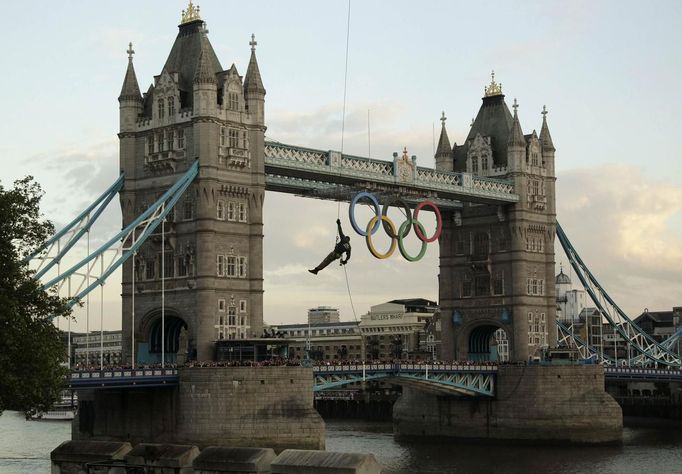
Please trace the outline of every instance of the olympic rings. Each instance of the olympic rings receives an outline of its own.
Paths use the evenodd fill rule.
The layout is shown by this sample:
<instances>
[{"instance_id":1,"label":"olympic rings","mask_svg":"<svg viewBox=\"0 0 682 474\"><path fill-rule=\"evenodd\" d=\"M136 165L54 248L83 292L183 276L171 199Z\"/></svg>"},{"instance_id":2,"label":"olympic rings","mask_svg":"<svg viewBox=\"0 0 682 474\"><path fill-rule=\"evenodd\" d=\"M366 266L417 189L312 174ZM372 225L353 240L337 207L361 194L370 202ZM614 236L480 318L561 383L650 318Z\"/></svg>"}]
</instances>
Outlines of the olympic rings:
<instances>
[{"instance_id":1,"label":"olympic rings","mask_svg":"<svg viewBox=\"0 0 682 474\"><path fill-rule=\"evenodd\" d=\"M370 200L374 208L375 214L377 216L381 214L380 210L380 206L378 201L374 195L368 192L359 192L353 199L349 207L349 217L351 225L356 232L363 237L367 237L367 232L359 227L355 219L354 210L355 206L361 198L365 197ZM371 231L372 234L376 233L380 226L380 223L377 221Z\"/></svg>"},{"instance_id":2,"label":"olympic rings","mask_svg":"<svg viewBox=\"0 0 682 474\"><path fill-rule=\"evenodd\" d=\"M396 246L396 238L391 238L391 244L388 251L384 254L380 254L376 249L373 244L371 238L372 232L369 231L374 225L378 224L379 216L374 216L369 222L367 226L366 235L366 241L368 248L372 254L374 256L379 259L385 259L389 257L394 253ZM393 235L395 235L396 231L394 223L387 216L381 215L380 217L381 221L389 226L392 231ZM402 239L400 239L401 244L402 246Z\"/></svg>"},{"instance_id":3,"label":"olympic rings","mask_svg":"<svg viewBox=\"0 0 682 474\"><path fill-rule=\"evenodd\" d=\"M442 233L442 217L439 209L433 201L426 200L419 202L413 213L405 201L397 197L392 198L383 204L383 210L376 197L371 193L363 191L359 193L352 199L349 209L349 217L353 228L357 233L365 238L368 249L373 256L379 259L386 259L393 254L397 244L403 258L411 262L419 261L425 254L428 243L438 240ZM370 220L365 230L360 228L355 219L355 205L363 198L368 199L373 206L375 215ZM434 211L436 219L436 229L432 237L427 237L424 226L418 220L419 211L427 207ZM387 235L391 238L391 243L387 252L383 254L379 253L372 242L372 237L382 225ZM404 239L409 233L413 226L418 239L422 242L420 252L414 257L408 254L404 245ZM395 224L387 215L390 205L398 205L405 210L406 219L399 227L397 233Z\"/></svg>"}]
</instances>

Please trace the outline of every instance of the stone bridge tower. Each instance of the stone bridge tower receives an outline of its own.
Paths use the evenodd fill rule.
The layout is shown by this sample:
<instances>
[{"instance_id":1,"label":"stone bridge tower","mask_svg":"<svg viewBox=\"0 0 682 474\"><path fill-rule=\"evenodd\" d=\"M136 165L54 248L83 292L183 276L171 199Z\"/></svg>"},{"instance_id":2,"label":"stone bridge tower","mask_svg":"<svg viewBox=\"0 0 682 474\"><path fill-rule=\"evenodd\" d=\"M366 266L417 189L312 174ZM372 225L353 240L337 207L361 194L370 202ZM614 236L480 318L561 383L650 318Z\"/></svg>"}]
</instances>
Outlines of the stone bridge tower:
<instances>
[{"instance_id":1,"label":"stone bridge tower","mask_svg":"<svg viewBox=\"0 0 682 474\"><path fill-rule=\"evenodd\" d=\"M534 131L524 136L520 124L515 99L513 116L506 105L500 84L495 83L494 72L491 84L486 88L481 107L463 144L450 147L444 120L436 156L437 169L508 179L513 183L520 200L516 204L504 206L468 203L445 219L443 236L440 243L440 303L442 318L442 354L444 359L467 359L482 360L495 359L523 361L541 354L544 348L556 346L556 310L554 282L554 239L556 222L554 148L547 124L545 109L540 136Z\"/></svg>"},{"instance_id":2,"label":"stone bridge tower","mask_svg":"<svg viewBox=\"0 0 682 474\"><path fill-rule=\"evenodd\" d=\"M176 181L195 160L199 160L199 175L178 203L165 224L163 240L160 227L135 256L134 281L132 262L128 261L123 267L122 302L124 353L129 362L134 331L136 361L160 362L162 337L167 361L174 361L179 348L181 329L186 328L182 341L188 349L179 351L202 360L213 358L213 341L220 339L243 339L259 335L262 327L262 256L264 181L264 89L255 55L256 40L251 38L251 55L245 77L241 76L234 65L224 71L207 36L208 32L196 6L191 3L183 13L177 36L165 63L145 94L141 95L134 69L132 44L128 52L128 66L120 96L120 167L125 176L125 185L120 195L124 226L128 224ZM165 335L161 333L162 294L162 266L164 274L164 319Z\"/></svg>"}]
</instances>

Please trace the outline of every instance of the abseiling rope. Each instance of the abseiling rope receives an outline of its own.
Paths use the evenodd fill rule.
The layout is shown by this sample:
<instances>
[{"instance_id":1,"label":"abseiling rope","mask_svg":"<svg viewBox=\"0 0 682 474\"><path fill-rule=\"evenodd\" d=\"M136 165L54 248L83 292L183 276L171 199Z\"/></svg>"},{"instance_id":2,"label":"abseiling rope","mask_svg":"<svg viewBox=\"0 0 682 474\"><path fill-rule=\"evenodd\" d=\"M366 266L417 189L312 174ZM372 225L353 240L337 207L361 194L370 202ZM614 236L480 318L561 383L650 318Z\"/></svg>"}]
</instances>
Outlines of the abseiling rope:
<instances>
[{"instance_id":1,"label":"abseiling rope","mask_svg":"<svg viewBox=\"0 0 682 474\"><path fill-rule=\"evenodd\" d=\"M347 90L348 67L349 49L350 14L351 12L351 0L348 0L347 30L346 41L345 67L344 76L344 85L343 100L342 119L341 142L341 156L343 155L344 147L345 125ZM354 306L346 265L342 265L344 270L346 285L349 298L355 321L357 322L357 315ZM337 209L337 219L340 219L340 206L341 202L339 198ZM341 163L339 163L339 176L341 173Z\"/></svg>"}]
</instances>

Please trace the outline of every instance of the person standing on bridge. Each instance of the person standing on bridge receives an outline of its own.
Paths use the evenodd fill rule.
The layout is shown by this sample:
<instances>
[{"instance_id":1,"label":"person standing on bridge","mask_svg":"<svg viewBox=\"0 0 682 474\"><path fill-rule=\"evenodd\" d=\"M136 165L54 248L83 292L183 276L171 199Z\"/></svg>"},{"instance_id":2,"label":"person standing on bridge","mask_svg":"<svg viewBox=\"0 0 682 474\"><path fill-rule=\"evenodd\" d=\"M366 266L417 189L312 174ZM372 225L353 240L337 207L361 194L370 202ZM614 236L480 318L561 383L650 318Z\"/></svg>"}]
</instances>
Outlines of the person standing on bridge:
<instances>
[{"instance_id":1,"label":"person standing on bridge","mask_svg":"<svg viewBox=\"0 0 682 474\"><path fill-rule=\"evenodd\" d=\"M350 237L345 235L342 230L340 218L336 220L338 229L339 239L334 248L316 268L307 271L316 275L318 272L326 267L335 260L340 259L340 264L345 265L348 261L350 259L351 253ZM346 254L345 260L341 257L344 253Z\"/></svg>"}]
</instances>

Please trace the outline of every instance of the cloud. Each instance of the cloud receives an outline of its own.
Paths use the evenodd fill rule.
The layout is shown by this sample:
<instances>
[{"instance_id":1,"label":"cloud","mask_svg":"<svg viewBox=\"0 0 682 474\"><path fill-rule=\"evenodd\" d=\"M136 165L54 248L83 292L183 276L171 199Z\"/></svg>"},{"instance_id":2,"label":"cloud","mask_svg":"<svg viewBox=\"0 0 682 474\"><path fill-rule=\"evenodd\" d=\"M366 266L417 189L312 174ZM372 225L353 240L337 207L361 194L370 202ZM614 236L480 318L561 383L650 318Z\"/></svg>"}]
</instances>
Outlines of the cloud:
<instances>
[{"instance_id":1,"label":"cloud","mask_svg":"<svg viewBox=\"0 0 682 474\"><path fill-rule=\"evenodd\" d=\"M682 215L682 187L667 182L649 179L637 166L609 165L569 171L560 174L557 181L557 212L559 221L583 259L617 303L632 315L638 315L644 307L668 311L672 306L682 304L682 244L678 218ZM557 260L566 259L557 251Z\"/></svg>"}]
</instances>

